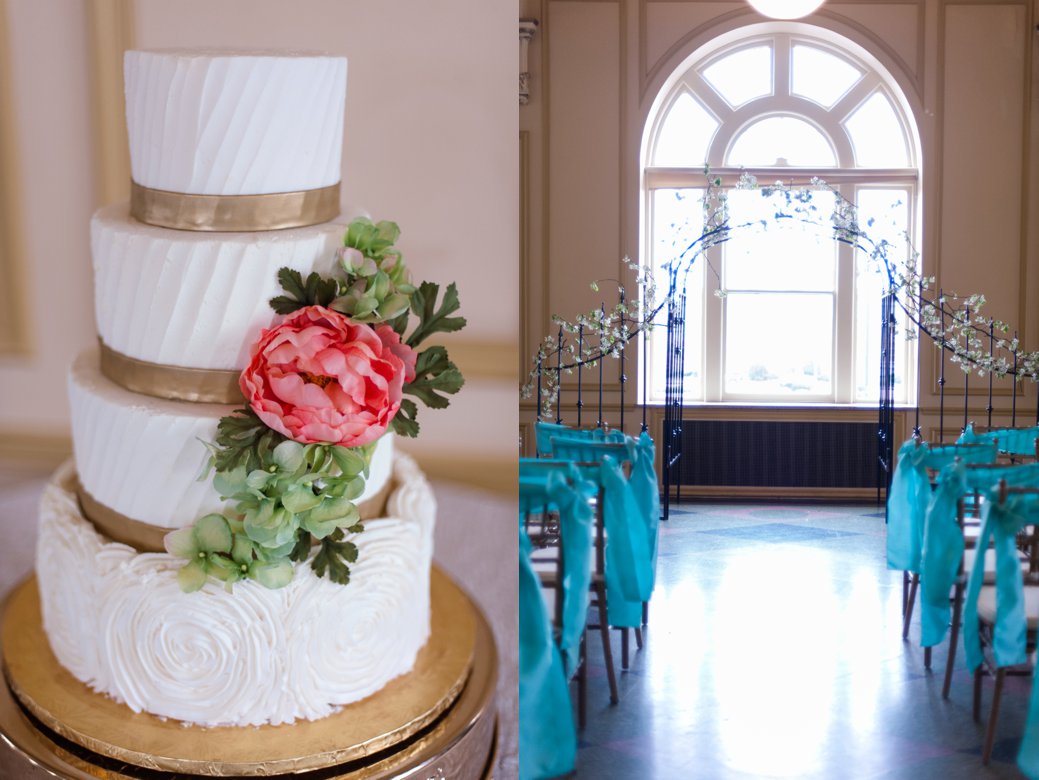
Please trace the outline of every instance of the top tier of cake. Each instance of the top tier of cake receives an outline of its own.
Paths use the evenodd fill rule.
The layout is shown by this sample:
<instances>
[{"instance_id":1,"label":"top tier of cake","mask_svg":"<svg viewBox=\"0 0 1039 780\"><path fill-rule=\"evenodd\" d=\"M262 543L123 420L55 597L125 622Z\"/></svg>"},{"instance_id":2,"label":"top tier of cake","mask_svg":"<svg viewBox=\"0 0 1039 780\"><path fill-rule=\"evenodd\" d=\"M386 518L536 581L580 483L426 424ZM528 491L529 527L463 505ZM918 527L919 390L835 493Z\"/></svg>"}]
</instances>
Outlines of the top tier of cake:
<instances>
[{"instance_id":1,"label":"top tier of cake","mask_svg":"<svg viewBox=\"0 0 1039 780\"><path fill-rule=\"evenodd\" d=\"M347 63L344 57L253 53L170 51L126 51L124 62L128 132L133 180L145 188L200 195L254 195L318 189L336 184L340 178Z\"/></svg>"}]
</instances>

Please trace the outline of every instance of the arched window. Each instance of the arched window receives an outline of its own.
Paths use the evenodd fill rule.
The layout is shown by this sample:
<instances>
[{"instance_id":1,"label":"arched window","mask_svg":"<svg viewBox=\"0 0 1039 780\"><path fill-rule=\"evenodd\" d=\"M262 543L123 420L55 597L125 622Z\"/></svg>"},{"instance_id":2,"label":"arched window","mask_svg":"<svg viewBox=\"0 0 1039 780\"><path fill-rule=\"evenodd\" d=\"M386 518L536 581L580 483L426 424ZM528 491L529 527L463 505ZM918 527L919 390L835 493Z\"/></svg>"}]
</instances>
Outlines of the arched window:
<instances>
[{"instance_id":1,"label":"arched window","mask_svg":"<svg viewBox=\"0 0 1039 780\"><path fill-rule=\"evenodd\" d=\"M893 260L902 260L907 250L903 235L916 236L919 207L919 154L916 128L896 83L876 60L849 40L803 24L773 24L693 54L664 84L645 125L643 144L643 247L654 267L660 269L699 233L705 168L729 186L745 171L764 183L808 184L814 176L823 179L858 207L861 223L876 219L869 237L894 243ZM764 229L734 231L734 237L697 262L687 279L686 400L865 404L878 398L880 358L880 299L887 282L863 253L829 239L827 231L774 222ZM771 217L771 205L755 190L732 190L729 194L730 220L735 225ZM914 349L900 336L897 344L895 402L909 403L915 395ZM658 331L647 353L650 401L663 400L664 337ZM810 200L823 216L832 212L833 193L816 189Z\"/></svg>"}]
</instances>

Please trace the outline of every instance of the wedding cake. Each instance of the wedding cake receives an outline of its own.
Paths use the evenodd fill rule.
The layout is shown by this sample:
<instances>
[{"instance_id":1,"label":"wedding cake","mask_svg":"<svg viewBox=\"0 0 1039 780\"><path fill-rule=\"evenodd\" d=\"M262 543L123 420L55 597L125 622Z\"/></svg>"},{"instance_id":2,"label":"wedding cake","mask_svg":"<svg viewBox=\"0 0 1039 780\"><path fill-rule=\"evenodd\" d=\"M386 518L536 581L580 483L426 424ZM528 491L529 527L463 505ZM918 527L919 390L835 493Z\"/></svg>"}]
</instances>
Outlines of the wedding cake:
<instances>
[{"instance_id":1,"label":"wedding cake","mask_svg":"<svg viewBox=\"0 0 1039 780\"><path fill-rule=\"evenodd\" d=\"M43 495L36 566L45 632L58 661L86 685L139 711L201 725L258 725L317 719L376 692L411 668L430 631L430 572L435 505L430 487L412 460L393 449L393 436L416 434L414 397L436 407L462 383L442 347L416 348L428 334L462 327L453 284L437 308L437 285L413 285L394 243L396 225L338 216L347 62L339 56L135 50L125 56L126 107L133 179L131 202L100 209L91 224L98 346L77 357L69 378L75 463L61 469Z\"/></svg>"}]
</instances>

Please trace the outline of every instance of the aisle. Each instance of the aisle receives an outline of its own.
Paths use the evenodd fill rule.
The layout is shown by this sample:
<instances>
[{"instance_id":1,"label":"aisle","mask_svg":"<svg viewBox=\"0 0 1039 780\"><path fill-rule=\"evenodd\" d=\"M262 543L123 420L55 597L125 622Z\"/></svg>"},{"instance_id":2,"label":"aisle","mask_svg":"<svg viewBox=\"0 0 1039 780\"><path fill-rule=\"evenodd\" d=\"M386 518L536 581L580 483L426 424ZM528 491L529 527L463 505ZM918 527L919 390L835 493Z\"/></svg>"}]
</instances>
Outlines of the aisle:
<instances>
[{"instance_id":1,"label":"aisle","mask_svg":"<svg viewBox=\"0 0 1039 780\"><path fill-rule=\"evenodd\" d=\"M993 762L987 771L979 762L983 729L971 720L971 679L963 667L955 677L949 702L940 697L946 649L935 650L932 674L924 671L920 647L900 640L901 574L885 569L883 514L876 507L684 504L662 526L657 592L652 599L647 648L633 655L630 670L620 676L621 704L610 708L599 642L590 642L589 725L580 737L578 778L630 779L836 778L1021 778L1014 763L1020 734L1031 680L1008 678ZM992 681L986 680L983 712L987 714ZM915 621L911 638L920 636Z\"/></svg>"}]
</instances>

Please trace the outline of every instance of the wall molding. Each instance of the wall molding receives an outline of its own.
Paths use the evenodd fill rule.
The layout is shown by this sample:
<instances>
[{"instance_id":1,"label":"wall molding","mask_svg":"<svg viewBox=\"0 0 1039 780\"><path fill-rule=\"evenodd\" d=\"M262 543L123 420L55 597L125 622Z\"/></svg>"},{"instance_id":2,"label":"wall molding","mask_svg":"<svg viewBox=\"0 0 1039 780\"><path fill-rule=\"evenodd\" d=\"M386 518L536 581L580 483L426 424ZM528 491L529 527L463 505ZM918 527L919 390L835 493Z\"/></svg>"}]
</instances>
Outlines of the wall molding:
<instances>
[{"instance_id":1,"label":"wall molding","mask_svg":"<svg viewBox=\"0 0 1039 780\"><path fill-rule=\"evenodd\" d=\"M131 172L125 114L123 70L123 52L134 47L135 33L134 0L94 0L88 4L89 45L94 129L96 198L99 206L128 199Z\"/></svg>"},{"instance_id":2,"label":"wall molding","mask_svg":"<svg viewBox=\"0 0 1039 780\"><path fill-rule=\"evenodd\" d=\"M70 457L73 451L71 436L66 433L41 433L37 431L11 430L0 430L0 463L15 464L19 465L54 469Z\"/></svg>"},{"instance_id":3,"label":"wall molding","mask_svg":"<svg viewBox=\"0 0 1039 780\"><path fill-rule=\"evenodd\" d=\"M449 337L442 340L434 337L430 343L442 344L448 348L450 357L467 379L475 379L508 381L514 384L518 384L517 363L518 348L515 342L503 339L499 340L483 340Z\"/></svg>"},{"instance_id":4,"label":"wall molding","mask_svg":"<svg viewBox=\"0 0 1039 780\"><path fill-rule=\"evenodd\" d=\"M418 454L413 455L429 480L441 480L464 484L506 496L516 496L518 489L518 458L496 455L459 455L447 454L430 457Z\"/></svg>"},{"instance_id":5,"label":"wall molding","mask_svg":"<svg viewBox=\"0 0 1039 780\"><path fill-rule=\"evenodd\" d=\"M20 158L16 127L10 41L11 33L7 21L7 0L0 0L0 281L0 355L27 356L32 354L33 348L25 303L27 274L25 248L23 237L24 223L21 205L20 170Z\"/></svg>"}]
</instances>

